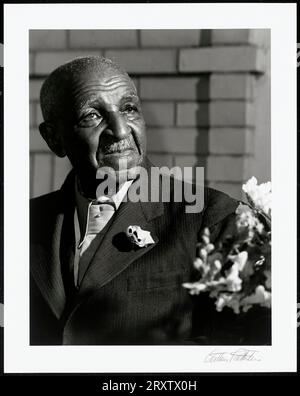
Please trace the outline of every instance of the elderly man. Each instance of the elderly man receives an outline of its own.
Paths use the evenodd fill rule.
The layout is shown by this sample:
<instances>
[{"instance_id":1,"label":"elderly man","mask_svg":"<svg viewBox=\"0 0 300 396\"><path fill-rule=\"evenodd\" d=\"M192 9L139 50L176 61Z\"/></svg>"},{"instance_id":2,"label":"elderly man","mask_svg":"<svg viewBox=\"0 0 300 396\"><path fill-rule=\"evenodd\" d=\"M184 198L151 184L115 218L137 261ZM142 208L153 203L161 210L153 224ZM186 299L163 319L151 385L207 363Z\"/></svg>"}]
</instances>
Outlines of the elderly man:
<instances>
[{"instance_id":1,"label":"elderly man","mask_svg":"<svg viewBox=\"0 0 300 396\"><path fill-rule=\"evenodd\" d=\"M56 69L45 81L41 91L41 105L44 121L40 126L40 133L52 151L60 157L68 156L73 168L60 190L31 200L31 270L30 293L31 345L81 344L187 344L204 340L209 343L213 329L208 301L193 299L183 287L182 283L193 279L193 264L199 232L205 227L209 227L213 241L220 237L234 216L237 202L221 192L205 188L204 195L204 208L198 213L186 213L185 202L164 201L133 202L124 199L139 180L139 170L142 166L150 174L151 165L146 156L146 131L140 103L135 86L125 71L108 59L97 57L85 57L76 59ZM105 181L97 176L99 170L109 168L120 174L125 172L126 178L123 183L119 183L113 195L97 194L98 187ZM148 233L151 243L140 246L128 238L128 231L133 225ZM122 169L119 163L126 163Z\"/></svg>"}]
</instances>

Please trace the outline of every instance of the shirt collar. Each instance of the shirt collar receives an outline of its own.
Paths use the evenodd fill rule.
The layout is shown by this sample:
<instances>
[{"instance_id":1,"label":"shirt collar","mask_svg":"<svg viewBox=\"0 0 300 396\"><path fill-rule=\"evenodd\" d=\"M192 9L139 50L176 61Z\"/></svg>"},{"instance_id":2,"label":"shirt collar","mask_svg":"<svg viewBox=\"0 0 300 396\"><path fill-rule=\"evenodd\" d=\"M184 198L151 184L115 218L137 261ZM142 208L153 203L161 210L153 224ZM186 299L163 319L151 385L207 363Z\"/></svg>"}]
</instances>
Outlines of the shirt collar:
<instances>
[{"instance_id":1,"label":"shirt collar","mask_svg":"<svg viewBox=\"0 0 300 396\"><path fill-rule=\"evenodd\" d=\"M89 208L91 204L95 203L95 201L100 203L113 202L116 210L118 209L126 194L129 188L133 182L133 180L127 181L123 184L119 189L115 195L109 196L105 195L97 197L97 200L92 200L85 197L80 193L78 186L78 180L75 176L75 189L76 209L77 215L80 228L81 239L84 238L87 226L87 220Z\"/></svg>"}]
</instances>

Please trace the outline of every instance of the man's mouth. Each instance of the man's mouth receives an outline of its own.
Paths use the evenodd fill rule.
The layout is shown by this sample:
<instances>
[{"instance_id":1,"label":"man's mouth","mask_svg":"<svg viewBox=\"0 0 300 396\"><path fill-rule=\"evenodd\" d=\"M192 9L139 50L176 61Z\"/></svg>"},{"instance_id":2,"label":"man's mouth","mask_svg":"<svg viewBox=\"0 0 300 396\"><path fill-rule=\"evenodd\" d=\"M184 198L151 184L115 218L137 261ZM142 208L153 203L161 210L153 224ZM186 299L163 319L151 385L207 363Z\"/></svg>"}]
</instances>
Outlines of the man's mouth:
<instances>
[{"instance_id":1,"label":"man's mouth","mask_svg":"<svg viewBox=\"0 0 300 396\"><path fill-rule=\"evenodd\" d=\"M134 143L129 139L123 139L123 140L116 142L104 145L100 148L100 151L102 155L111 155L126 154L130 152L135 150L134 145L133 147Z\"/></svg>"}]
</instances>

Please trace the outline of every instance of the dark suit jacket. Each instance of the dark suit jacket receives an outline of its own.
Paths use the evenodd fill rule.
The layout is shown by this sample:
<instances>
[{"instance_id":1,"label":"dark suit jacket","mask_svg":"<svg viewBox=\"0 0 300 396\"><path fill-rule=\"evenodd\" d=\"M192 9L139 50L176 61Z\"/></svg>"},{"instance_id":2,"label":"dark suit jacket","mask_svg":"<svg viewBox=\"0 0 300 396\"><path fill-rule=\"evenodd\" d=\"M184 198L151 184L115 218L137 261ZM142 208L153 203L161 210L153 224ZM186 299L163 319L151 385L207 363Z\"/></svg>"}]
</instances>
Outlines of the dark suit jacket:
<instances>
[{"instance_id":1,"label":"dark suit jacket","mask_svg":"<svg viewBox=\"0 0 300 396\"><path fill-rule=\"evenodd\" d=\"M218 191L205 188L205 209L199 214L185 214L185 203L168 202L142 203L123 202L112 219L101 233L97 236L99 247L87 268L80 268L79 277L81 281L79 290L74 290L72 273L74 254L74 231L73 220L75 204L74 197L74 173L70 172L61 190L31 200L31 225L30 338L31 345L72 344L180 344L194 342L211 343L214 330L212 302L207 299L191 297L182 286L183 282L190 281L194 278L193 261L195 256L198 233L204 227L210 227L213 239L217 239L231 222L238 202ZM124 232L129 225L139 225L142 229L150 231L155 243L145 248L134 248L128 241Z\"/></svg>"}]
</instances>

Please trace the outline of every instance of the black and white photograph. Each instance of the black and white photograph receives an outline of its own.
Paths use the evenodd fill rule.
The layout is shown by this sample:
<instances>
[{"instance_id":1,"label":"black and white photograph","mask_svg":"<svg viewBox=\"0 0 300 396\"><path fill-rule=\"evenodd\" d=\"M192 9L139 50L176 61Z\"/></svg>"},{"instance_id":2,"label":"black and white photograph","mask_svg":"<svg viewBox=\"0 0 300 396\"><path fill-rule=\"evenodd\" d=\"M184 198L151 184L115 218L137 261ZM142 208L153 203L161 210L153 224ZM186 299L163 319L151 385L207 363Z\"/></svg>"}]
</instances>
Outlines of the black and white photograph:
<instances>
[{"instance_id":1,"label":"black and white photograph","mask_svg":"<svg viewBox=\"0 0 300 396\"><path fill-rule=\"evenodd\" d=\"M182 355L182 371L213 371L217 368L227 371L261 371L264 364L271 366L282 345L283 334L290 329L291 320L286 320L294 308L284 308L284 298L291 303L296 290L296 264L294 242L290 241L290 253L281 252L288 239L280 225L295 231L294 214L283 215L280 185L291 193L290 210L294 209L293 180L295 173L296 98L292 86L295 73L286 78L285 85L280 80L280 59L286 70L296 58L287 45L281 58L274 42L279 35L290 37L295 33L292 7L283 8L282 27L276 24L277 13L269 13L265 23L251 18L258 14L250 7L247 22L220 24L212 11L206 21L175 8L173 23L161 16L153 27L148 24L145 10L137 9L138 26L122 22L122 5L81 5L82 13L110 8L115 11L115 23L98 23L92 16L89 24L79 18L79 8L69 4L55 15L61 5L49 5L48 23L27 22L20 30L27 31L26 44L22 51L28 65L18 78L25 116L13 113L13 81L9 84L5 110L11 117L20 118L22 138L27 144L21 148L27 161L18 164L21 184L14 187L26 210L24 244L18 253L10 244L8 250L11 255L24 253L28 264L17 276L23 286L24 310L12 298L7 317L8 326L21 336L13 345L11 331L4 341L10 351L28 349L28 372L122 371L124 353L134 357L125 370L138 369L135 358L142 355L141 370L156 366L165 372L175 367L174 356ZM7 11L16 25L20 15L16 5ZM48 353L51 358L37 369L38 355ZM288 352L296 340L296 314L295 327L290 333ZM12 292L13 272L7 269L7 288ZM6 25L12 51L17 39ZM282 353L282 367L293 367L293 357L289 362ZM63 354L57 368L51 365L56 353ZM23 319L25 332L18 331L15 324ZM294 279L291 283L278 287L284 277ZM110 358L97 362L97 351ZM181 18L192 23L177 26L175 22ZM74 17L63 21L63 16L68 9ZM7 49L7 59L13 63L14 55ZM291 95L279 101L284 89ZM194 367L198 353L202 353L198 367ZM13 360L7 357L7 366L12 370ZM291 129L290 133L280 130L282 124ZM291 118L283 123L279 117ZM83 357L92 356L88 363Z\"/></svg>"},{"instance_id":2,"label":"black and white photograph","mask_svg":"<svg viewBox=\"0 0 300 396\"><path fill-rule=\"evenodd\" d=\"M32 198L30 209L31 320L30 337L32 345L83 344L242 344L271 345L271 205L270 62L270 30L192 30L32 30L29 34L30 61L31 189ZM128 171L139 165L147 170L149 179L152 167L167 167L171 174L159 181L163 196L172 181L172 169L177 170L199 167L205 168L204 206L195 209L195 213L186 213L184 193L181 202L175 202L172 190L169 199L154 201L150 195L142 202L120 202L128 190L143 182L137 171L135 176L128 174L117 184L114 194L100 195L97 190L103 179L97 178L98 168L111 167L120 173L118 161L126 158ZM149 231L154 242L143 245L142 231ZM127 230L131 226L138 240L128 238ZM112 201L116 207L100 202L104 198ZM147 180L154 184L157 179Z\"/></svg>"}]
</instances>

